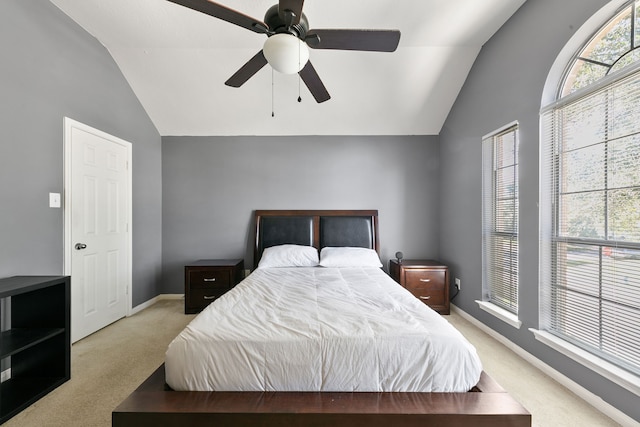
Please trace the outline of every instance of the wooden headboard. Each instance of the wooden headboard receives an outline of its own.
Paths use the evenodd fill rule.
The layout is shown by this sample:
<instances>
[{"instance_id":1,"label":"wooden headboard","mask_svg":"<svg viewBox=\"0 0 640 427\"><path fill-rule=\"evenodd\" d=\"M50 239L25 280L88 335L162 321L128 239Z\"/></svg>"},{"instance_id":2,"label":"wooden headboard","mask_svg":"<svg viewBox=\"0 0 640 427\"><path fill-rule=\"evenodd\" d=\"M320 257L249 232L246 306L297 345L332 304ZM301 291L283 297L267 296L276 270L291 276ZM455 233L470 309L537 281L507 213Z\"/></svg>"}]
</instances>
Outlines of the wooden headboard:
<instances>
[{"instance_id":1,"label":"wooden headboard","mask_svg":"<svg viewBox=\"0 0 640 427\"><path fill-rule=\"evenodd\" d=\"M284 244L294 244L312 246L319 250L326 246L335 247L345 246L370 248L379 253L378 226L378 210L255 210L255 224L254 267L257 266L264 249L273 246Z\"/></svg>"}]
</instances>

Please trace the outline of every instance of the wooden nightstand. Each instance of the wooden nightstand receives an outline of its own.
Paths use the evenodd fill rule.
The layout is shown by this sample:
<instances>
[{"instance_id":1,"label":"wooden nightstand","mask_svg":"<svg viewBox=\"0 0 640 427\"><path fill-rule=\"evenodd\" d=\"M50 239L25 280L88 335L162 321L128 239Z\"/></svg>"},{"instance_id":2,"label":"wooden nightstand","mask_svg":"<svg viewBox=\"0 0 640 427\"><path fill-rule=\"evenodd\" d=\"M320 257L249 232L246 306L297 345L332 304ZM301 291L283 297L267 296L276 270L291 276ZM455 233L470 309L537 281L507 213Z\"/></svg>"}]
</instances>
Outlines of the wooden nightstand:
<instances>
[{"instance_id":1,"label":"wooden nightstand","mask_svg":"<svg viewBox=\"0 0 640 427\"><path fill-rule=\"evenodd\" d=\"M241 281L244 267L244 263L242 259L230 259L226 260L220 259L203 259L189 264L185 266L185 314L191 314L199 312L216 299L232 288Z\"/></svg>"},{"instance_id":2,"label":"wooden nightstand","mask_svg":"<svg viewBox=\"0 0 640 427\"><path fill-rule=\"evenodd\" d=\"M437 312L441 314L449 314L450 310L449 293L449 271L447 266L435 260L406 260L402 259L400 263L396 260L390 260L390 276Z\"/></svg>"}]
</instances>

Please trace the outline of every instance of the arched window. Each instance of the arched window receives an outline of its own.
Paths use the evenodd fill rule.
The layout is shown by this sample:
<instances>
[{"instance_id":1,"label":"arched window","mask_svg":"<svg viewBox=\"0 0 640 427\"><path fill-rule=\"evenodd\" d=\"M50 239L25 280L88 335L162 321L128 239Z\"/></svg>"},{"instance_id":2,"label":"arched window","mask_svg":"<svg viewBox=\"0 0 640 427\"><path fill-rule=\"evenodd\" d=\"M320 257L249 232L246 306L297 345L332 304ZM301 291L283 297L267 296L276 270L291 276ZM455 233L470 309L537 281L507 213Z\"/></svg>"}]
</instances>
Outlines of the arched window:
<instances>
[{"instance_id":1,"label":"arched window","mask_svg":"<svg viewBox=\"0 0 640 427\"><path fill-rule=\"evenodd\" d=\"M640 2L636 1L627 6L604 26L600 30L582 49L570 65L560 92L561 98L594 83L606 76L630 65L640 60Z\"/></svg>"},{"instance_id":2,"label":"arched window","mask_svg":"<svg viewBox=\"0 0 640 427\"><path fill-rule=\"evenodd\" d=\"M581 353L576 359L640 395L640 60L640 0L628 3L587 41L568 64L555 102L541 111L541 162L540 215L541 219L540 276L540 331L535 331L537 338L551 345L566 348L569 355ZM594 356L598 357L598 363L588 363Z\"/></svg>"}]
</instances>

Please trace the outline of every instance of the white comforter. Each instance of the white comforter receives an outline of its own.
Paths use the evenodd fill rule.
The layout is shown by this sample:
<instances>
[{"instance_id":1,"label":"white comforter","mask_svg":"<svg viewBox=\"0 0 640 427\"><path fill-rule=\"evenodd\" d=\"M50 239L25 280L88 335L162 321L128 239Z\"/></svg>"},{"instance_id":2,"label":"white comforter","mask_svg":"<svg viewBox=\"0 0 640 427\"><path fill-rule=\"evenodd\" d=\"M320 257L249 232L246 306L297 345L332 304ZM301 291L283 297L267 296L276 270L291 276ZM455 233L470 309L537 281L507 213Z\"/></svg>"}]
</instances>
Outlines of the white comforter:
<instances>
[{"instance_id":1,"label":"white comforter","mask_svg":"<svg viewBox=\"0 0 640 427\"><path fill-rule=\"evenodd\" d=\"M206 308L169 345L165 358L166 382L175 390L220 391L378 391L455 392L468 391L478 382L482 367L474 347L440 315L426 306L378 268L310 268L258 269L232 290Z\"/></svg>"}]
</instances>

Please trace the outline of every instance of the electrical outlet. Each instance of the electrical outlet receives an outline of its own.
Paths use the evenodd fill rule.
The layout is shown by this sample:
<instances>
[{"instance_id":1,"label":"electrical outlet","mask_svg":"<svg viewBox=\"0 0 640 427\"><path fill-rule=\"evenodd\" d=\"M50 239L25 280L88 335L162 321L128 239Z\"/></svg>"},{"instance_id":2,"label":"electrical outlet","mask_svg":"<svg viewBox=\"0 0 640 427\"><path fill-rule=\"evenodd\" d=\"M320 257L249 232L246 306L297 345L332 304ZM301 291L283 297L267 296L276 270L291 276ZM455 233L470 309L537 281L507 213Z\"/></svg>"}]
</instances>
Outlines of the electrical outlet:
<instances>
[{"instance_id":1,"label":"electrical outlet","mask_svg":"<svg viewBox=\"0 0 640 427\"><path fill-rule=\"evenodd\" d=\"M458 290L462 289L461 288L461 282L459 278L455 278L455 285Z\"/></svg>"}]
</instances>

